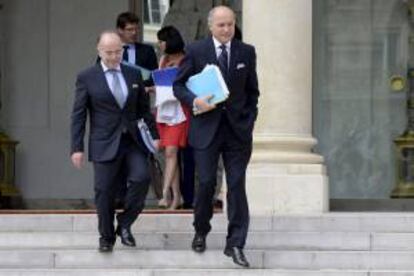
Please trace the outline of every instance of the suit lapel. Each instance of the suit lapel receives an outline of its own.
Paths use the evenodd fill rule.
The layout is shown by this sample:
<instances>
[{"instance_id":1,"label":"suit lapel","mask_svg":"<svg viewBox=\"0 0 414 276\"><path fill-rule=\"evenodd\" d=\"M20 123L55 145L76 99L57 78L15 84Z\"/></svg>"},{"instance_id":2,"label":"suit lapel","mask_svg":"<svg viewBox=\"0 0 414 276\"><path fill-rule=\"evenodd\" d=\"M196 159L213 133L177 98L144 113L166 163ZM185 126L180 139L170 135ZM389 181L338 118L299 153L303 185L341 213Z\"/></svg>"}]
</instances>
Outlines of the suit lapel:
<instances>
[{"instance_id":1,"label":"suit lapel","mask_svg":"<svg viewBox=\"0 0 414 276\"><path fill-rule=\"evenodd\" d=\"M115 98L113 95L108 83L105 76L105 72L104 72L102 67L99 63L97 66L96 74L97 73L98 82L101 86L101 89L98 90L103 92L101 93L104 93L108 95L113 99L114 103L118 106Z\"/></svg>"},{"instance_id":2,"label":"suit lapel","mask_svg":"<svg viewBox=\"0 0 414 276\"><path fill-rule=\"evenodd\" d=\"M101 87L100 91L104 91L108 92L112 94L108 84L105 77L105 74L101 65L99 64L96 65L96 70L95 70L98 81L97 83L101 85Z\"/></svg>"},{"instance_id":3,"label":"suit lapel","mask_svg":"<svg viewBox=\"0 0 414 276\"><path fill-rule=\"evenodd\" d=\"M240 43L238 40L234 39L231 41L230 57L228 76L225 82L231 83L232 76L233 76L235 71L236 65L239 55L240 47ZM210 37L210 38L207 42L207 47L208 51L207 56L208 60L207 63L211 63L217 65L218 67L218 61L216 51L212 37Z\"/></svg>"},{"instance_id":4,"label":"suit lapel","mask_svg":"<svg viewBox=\"0 0 414 276\"><path fill-rule=\"evenodd\" d=\"M236 65L239 57L240 47L240 42L238 41L239 40L233 39L231 43L230 55L229 72L229 80L231 84L232 76L233 78L234 74L236 69Z\"/></svg>"},{"instance_id":5,"label":"suit lapel","mask_svg":"<svg viewBox=\"0 0 414 276\"><path fill-rule=\"evenodd\" d=\"M212 36L210 38L207 43L208 43L207 50L208 48L207 56L208 60L207 61L208 64L214 64L220 67L218 61L218 59L214 43ZM223 75L223 77L227 85L229 86L230 70L227 75ZM232 55L230 52L230 59L232 59Z\"/></svg>"},{"instance_id":6,"label":"suit lapel","mask_svg":"<svg viewBox=\"0 0 414 276\"><path fill-rule=\"evenodd\" d=\"M135 64L140 64L140 60L138 59L139 57L138 53L139 49L139 47L138 43L135 42L134 44L135 46Z\"/></svg>"},{"instance_id":7,"label":"suit lapel","mask_svg":"<svg viewBox=\"0 0 414 276\"><path fill-rule=\"evenodd\" d=\"M101 89L98 90L101 91L106 94L111 98L114 105L118 108L120 108L119 104L118 103L109 86L105 76L105 72L103 70L102 66L99 64L97 64L97 70L96 70L98 82L101 86Z\"/></svg>"},{"instance_id":8,"label":"suit lapel","mask_svg":"<svg viewBox=\"0 0 414 276\"><path fill-rule=\"evenodd\" d=\"M144 55L143 53L139 53L142 51L141 46L142 45L136 42L135 45L135 64L141 66L146 67L141 64L143 64L143 60L142 60Z\"/></svg>"},{"instance_id":9,"label":"suit lapel","mask_svg":"<svg viewBox=\"0 0 414 276\"><path fill-rule=\"evenodd\" d=\"M210 64L214 64L218 66L218 62L217 58L216 51L214 44L213 39L211 36L210 38L206 40L207 48L206 46L207 52L207 63Z\"/></svg>"},{"instance_id":10,"label":"suit lapel","mask_svg":"<svg viewBox=\"0 0 414 276\"><path fill-rule=\"evenodd\" d=\"M125 103L124 107L127 106L129 99L130 101L131 96L132 86L133 80L131 75L129 74L128 73L125 68L126 68L125 66L121 64L121 71L126 83L127 89L127 99Z\"/></svg>"}]
</instances>

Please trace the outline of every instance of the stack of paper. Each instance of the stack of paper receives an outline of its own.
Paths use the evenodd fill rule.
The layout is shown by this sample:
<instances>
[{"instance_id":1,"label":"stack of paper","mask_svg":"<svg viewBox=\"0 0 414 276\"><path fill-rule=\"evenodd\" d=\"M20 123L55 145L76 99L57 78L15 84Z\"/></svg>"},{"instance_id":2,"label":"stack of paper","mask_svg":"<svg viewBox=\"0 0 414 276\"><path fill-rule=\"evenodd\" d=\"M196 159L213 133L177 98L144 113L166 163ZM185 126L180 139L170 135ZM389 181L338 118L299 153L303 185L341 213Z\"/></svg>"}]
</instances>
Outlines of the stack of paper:
<instances>
[{"instance_id":1,"label":"stack of paper","mask_svg":"<svg viewBox=\"0 0 414 276\"><path fill-rule=\"evenodd\" d=\"M213 99L210 99L209 103L216 104L224 101L228 98L229 92L228 88L226 84L218 66L211 64L209 64L199 73L189 78L186 84L187 88L199 97L213 95Z\"/></svg>"},{"instance_id":2,"label":"stack of paper","mask_svg":"<svg viewBox=\"0 0 414 276\"><path fill-rule=\"evenodd\" d=\"M151 134L147 125L143 119L141 119L137 121L137 126L142 139L144 143L147 148L151 153L155 153L157 151L155 147L155 142Z\"/></svg>"},{"instance_id":3,"label":"stack of paper","mask_svg":"<svg viewBox=\"0 0 414 276\"><path fill-rule=\"evenodd\" d=\"M178 67L169 67L164 69L154 70L152 73L154 83L156 90L156 97L155 106L159 106L166 102L176 100L173 94L172 86L175 79L178 71Z\"/></svg>"},{"instance_id":4,"label":"stack of paper","mask_svg":"<svg viewBox=\"0 0 414 276\"><path fill-rule=\"evenodd\" d=\"M152 74L155 86L156 93L155 106L157 106L157 122L165 123L170 125L174 125L182 122L186 120L185 115L182 109L180 102L176 99L174 95L172 86L175 79L178 71L178 67L169 67L164 69L154 70Z\"/></svg>"}]
</instances>

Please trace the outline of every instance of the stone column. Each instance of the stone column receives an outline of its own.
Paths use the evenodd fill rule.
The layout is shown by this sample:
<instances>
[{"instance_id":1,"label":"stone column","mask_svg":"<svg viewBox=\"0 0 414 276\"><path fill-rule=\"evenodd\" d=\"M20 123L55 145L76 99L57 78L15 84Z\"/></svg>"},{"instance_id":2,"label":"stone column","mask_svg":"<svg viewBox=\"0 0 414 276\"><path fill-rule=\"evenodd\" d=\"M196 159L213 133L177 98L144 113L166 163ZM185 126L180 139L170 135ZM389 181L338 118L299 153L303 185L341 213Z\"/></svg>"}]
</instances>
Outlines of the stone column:
<instances>
[{"instance_id":1,"label":"stone column","mask_svg":"<svg viewBox=\"0 0 414 276\"><path fill-rule=\"evenodd\" d=\"M318 142L312 136L312 0L281 0L275 1L261 0L249 1L245 0L243 4L243 35L245 42L255 45L257 54L257 65L261 95L259 99L259 114L254 137L254 150L247 174L247 189L251 213L257 215L264 214L297 213L320 213L328 210L328 181L323 163L323 157L312 152L312 148Z\"/></svg>"},{"instance_id":2,"label":"stone column","mask_svg":"<svg viewBox=\"0 0 414 276\"><path fill-rule=\"evenodd\" d=\"M4 59L3 55L4 47L4 36L3 32L4 20L3 9L4 1L0 0L0 135L3 131L2 126L2 113L1 113L3 101L3 83L4 83L3 79L4 68L3 63Z\"/></svg>"}]
</instances>

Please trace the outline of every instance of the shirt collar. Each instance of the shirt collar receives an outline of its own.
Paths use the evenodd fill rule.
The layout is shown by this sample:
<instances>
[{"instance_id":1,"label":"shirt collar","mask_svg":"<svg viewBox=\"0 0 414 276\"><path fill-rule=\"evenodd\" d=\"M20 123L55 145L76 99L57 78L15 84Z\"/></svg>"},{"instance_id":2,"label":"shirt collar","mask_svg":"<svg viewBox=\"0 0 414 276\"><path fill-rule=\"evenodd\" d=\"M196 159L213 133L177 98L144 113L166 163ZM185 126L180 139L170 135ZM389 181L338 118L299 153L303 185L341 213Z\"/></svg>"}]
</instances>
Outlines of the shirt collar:
<instances>
[{"instance_id":1,"label":"shirt collar","mask_svg":"<svg viewBox=\"0 0 414 276\"><path fill-rule=\"evenodd\" d=\"M124 46L128 46L128 49L135 49L135 43L125 43Z\"/></svg>"},{"instance_id":2,"label":"shirt collar","mask_svg":"<svg viewBox=\"0 0 414 276\"><path fill-rule=\"evenodd\" d=\"M212 35L214 45L216 50L218 48L224 43L221 43L213 36ZM223 45L227 46L226 47L226 49L228 52L231 46L231 40L229 41Z\"/></svg>"},{"instance_id":3,"label":"shirt collar","mask_svg":"<svg viewBox=\"0 0 414 276\"><path fill-rule=\"evenodd\" d=\"M119 64L115 69L110 69L102 62L104 61L101 61L101 65L103 69L103 70L105 73L109 70L115 70L121 72L121 68Z\"/></svg>"}]
</instances>

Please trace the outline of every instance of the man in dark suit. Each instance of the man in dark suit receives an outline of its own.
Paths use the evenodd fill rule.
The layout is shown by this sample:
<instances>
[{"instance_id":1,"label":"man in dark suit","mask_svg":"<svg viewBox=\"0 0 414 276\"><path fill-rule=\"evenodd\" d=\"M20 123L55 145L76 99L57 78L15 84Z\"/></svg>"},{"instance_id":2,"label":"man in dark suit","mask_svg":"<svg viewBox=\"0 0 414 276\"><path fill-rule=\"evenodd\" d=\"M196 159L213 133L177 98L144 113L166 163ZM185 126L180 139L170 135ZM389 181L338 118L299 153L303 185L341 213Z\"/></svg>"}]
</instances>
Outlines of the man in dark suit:
<instances>
[{"instance_id":1,"label":"man in dark suit","mask_svg":"<svg viewBox=\"0 0 414 276\"><path fill-rule=\"evenodd\" d=\"M139 18L133 13L129 12L125 12L118 15L116 22L117 31L120 36L123 43L124 50L123 59L125 61L145 68L150 70L154 70L158 68L158 64L155 52L152 46L141 43L138 42L139 26Z\"/></svg>"},{"instance_id":2,"label":"man in dark suit","mask_svg":"<svg viewBox=\"0 0 414 276\"><path fill-rule=\"evenodd\" d=\"M140 20L134 13L128 12L124 12L119 14L116 20L116 28L119 35L123 44L124 53L123 53L122 60L131 64L140 66L147 69L152 70L158 69L158 64L156 55L154 50L152 46L138 42L138 36L140 28L139 25ZM98 64L100 62L100 58L98 55L97 62ZM152 85L151 80L146 86Z\"/></svg>"},{"instance_id":3,"label":"man in dark suit","mask_svg":"<svg viewBox=\"0 0 414 276\"><path fill-rule=\"evenodd\" d=\"M222 156L228 188L227 195L229 225L224 254L232 258L235 263L245 267L250 266L243 253L248 230L249 220L249 214L245 186L245 174L252 150L252 134L254 125L258 112L257 108L259 93L256 69L256 56L254 47L233 38L235 27L235 14L229 7L219 6L212 9L209 14L208 23L212 36L189 45L186 50L186 54L174 85L174 95L185 104L193 109L194 115L190 118L189 143L193 146L196 165L200 182L195 204L194 219L195 234L192 244L192 249L197 252L204 252L206 248L206 236L211 229L210 220L213 214L213 200L218 161L220 154ZM211 97L198 97L185 87L189 77L200 72L208 64L215 64L219 66L230 92L229 98L224 102L216 105L209 103Z\"/></svg>"},{"instance_id":4,"label":"man in dark suit","mask_svg":"<svg viewBox=\"0 0 414 276\"><path fill-rule=\"evenodd\" d=\"M158 69L158 61L153 47L144 43L138 42L138 40L140 29L140 19L136 14L129 12L123 12L118 15L116 21L116 28L123 44L124 53L123 53L122 60L133 65L137 65L149 70L153 70ZM117 206L123 208L125 197L126 189L125 172L120 172L119 181L122 183L119 187L117 199L118 203ZM146 90L146 91L150 91L153 85L153 81L151 77L143 82Z\"/></svg>"},{"instance_id":5,"label":"man in dark suit","mask_svg":"<svg viewBox=\"0 0 414 276\"><path fill-rule=\"evenodd\" d=\"M135 246L135 240L129 229L143 208L150 180L148 169L147 158L149 153L138 133L137 120L143 118L149 127L153 137L158 138L155 122L149 108L147 98L140 74L128 67L120 64L123 52L122 43L118 34L112 31L106 31L101 34L98 40L97 48L101 61L95 65L79 73L76 83L76 91L72 115L71 130L71 159L75 167L81 168L84 161L84 138L86 122L89 113L89 142L88 151L89 160L93 162L95 199L97 210L100 236L99 247L100 252L111 252L117 235L121 236L121 242L127 246ZM120 171L126 169L128 184L124 210L117 215L118 229L114 230L114 215L115 211L114 200L119 183L117 179Z\"/></svg>"}]
</instances>

